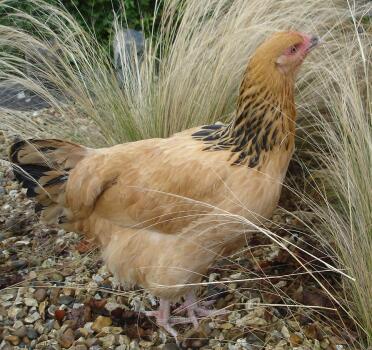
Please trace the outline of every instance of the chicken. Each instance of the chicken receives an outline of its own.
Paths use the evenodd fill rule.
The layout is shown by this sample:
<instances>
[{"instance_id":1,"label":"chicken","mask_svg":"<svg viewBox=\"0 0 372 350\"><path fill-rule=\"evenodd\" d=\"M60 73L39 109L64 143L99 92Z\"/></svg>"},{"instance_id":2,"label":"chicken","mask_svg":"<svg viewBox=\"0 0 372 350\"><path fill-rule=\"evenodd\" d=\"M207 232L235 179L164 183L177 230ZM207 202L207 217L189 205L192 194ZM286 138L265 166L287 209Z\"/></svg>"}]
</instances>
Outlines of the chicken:
<instances>
[{"instance_id":1,"label":"chicken","mask_svg":"<svg viewBox=\"0 0 372 350\"><path fill-rule=\"evenodd\" d=\"M19 141L11 146L10 159L13 164L16 178L27 190L27 194L36 199L36 210L41 212L41 219L48 224L57 224L68 230L79 232L97 240L101 246L103 258L108 268L122 284L140 285L161 299L158 311L148 311L146 315L156 317L157 323L176 337L175 320L170 317L170 305L184 296L185 300L180 309L186 310L188 317L183 320L198 325L197 316L207 316L216 312L198 303L195 292L196 286L216 259L230 254L243 246L250 231L237 217L242 215L255 225L261 224L263 219L270 217L278 202L282 185L294 148L296 113L294 99L294 84L297 71L306 56L319 42L317 37L297 32L281 32L273 35L258 47L248 64L240 89L236 112L231 123L206 125L181 132L165 139L150 139L99 149L93 149L69 142L55 139Z\"/></svg>"}]
</instances>

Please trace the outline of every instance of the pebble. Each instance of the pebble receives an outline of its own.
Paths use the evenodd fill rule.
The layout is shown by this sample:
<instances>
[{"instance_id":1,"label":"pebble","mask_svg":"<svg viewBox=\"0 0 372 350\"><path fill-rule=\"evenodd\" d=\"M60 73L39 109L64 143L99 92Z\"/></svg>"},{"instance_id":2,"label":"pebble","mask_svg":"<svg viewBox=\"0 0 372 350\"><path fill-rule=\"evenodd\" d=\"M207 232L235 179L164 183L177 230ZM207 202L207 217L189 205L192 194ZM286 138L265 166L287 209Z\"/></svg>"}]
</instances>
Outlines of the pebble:
<instances>
[{"instance_id":1,"label":"pebble","mask_svg":"<svg viewBox=\"0 0 372 350\"><path fill-rule=\"evenodd\" d=\"M130 342L130 338L128 336L124 335L119 335L118 338L118 343L121 345L129 346Z\"/></svg>"},{"instance_id":2,"label":"pebble","mask_svg":"<svg viewBox=\"0 0 372 350\"><path fill-rule=\"evenodd\" d=\"M296 346L301 344L303 340L303 338L302 338L297 334L291 334L289 338L289 340L292 346Z\"/></svg>"},{"instance_id":3,"label":"pebble","mask_svg":"<svg viewBox=\"0 0 372 350\"><path fill-rule=\"evenodd\" d=\"M79 344L75 345L75 346L74 350L88 350L88 347L84 344Z\"/></svg>"},{"instance_id":4,"label":"pebble","mask_svg":"<svg viewBox=\"0 0 372 350\"><path fill-rule=\"evenodd\" d=\"M27 331L27 337L32 340L37 338L38 336L38 332L33 328L28 328Z\"/></svg>"},{"instance_id":5,"label":"pebble","mask_svg":"<svg viewBox=\"0 0 372 350\"><path fill-rule=\"evenodd\" d=\"M179 348L177 344L175 343L166 343L163 348L163 350L178 350Z\"/></svg>"},{"instance_id":6,"label":"pebble","mask_svg":"<svg viewBox=\"0 0 372 350\"><path fill-rule=\"evenodd\" d=\"M24 326L22 326L18 328L13 332L13 336L14 335L21 338L25 337L27 333L27 328Z\"/></svg>"},{"instance_id":7,"label":"pebble","mask_svg":"<svg viewBox=\"0 0 372 350\"><path fill-rule=\"evenodd\" d=\"M112 334L117 335L122 333L123 332L123 328L121 327L117 327L107 326L102 328L100 333L102 333L102 335L108 334ZM99 336L98 334L97 336Z\"/></svg>"},{"instance_id":8,"label":"pebble","mask_svg":"<svg viewBox=\"0 0 372 350\"><path fill-rule=\"evenodd\" d=\"M140 350L139 344L138 344L137 340L132 340L129 346L129 349L132 350Z\"/></svg>"},{"instance_id":9,"label":"pebble","mask_svg":"<svg viewBox=\"0 0 372 350\"><path fill-rule=\"evenodd\" d=\"M33 323L39 319L40 319L40 314L37 312L35 312L29 316L27 316L24 320L25 322L30 324Z\"/></svg>"},{"instance_id":10,"label":"pebble","mask_svg":"<svg viewBox=\"0 0 372 350\"><path fill-rule=\"evenodd\" d=\"M49 280L52 281L56 282L60 282L64 281L64 276L62 274L55 272L53 273L49 276Z\"/></svg>"},{"instance_id":11,"label":"pebble","mask_svg":"<svg viewBox=\"0 0 372 350\"><path fill-rule=\"evenodd\" d=\"M40 288L36 290L34 294L34 297L39 303L45 300L47 293L46 289Z\"/></svg>"},{"instance_id":12,"label":"pebble","mask_svg":"<svg viewBox=\"0 0 372 350\"><path fill-rule=\"evenodd\" d=\"M90 334L88 330L85 328L78 328L76 331L76 335L79 336L86 338Z\"/></svg>"},{"instance_id":13,"label":"pebble","mask_svg":"<svg viewBox=\"0 0 372 350\"><path fill-rule=\"evenodd\" d=\"M124 308L122 307L124 306L117 303L109 302L105 304L105 309L109 311L110 312L120 307Z\"/></svg>"},{"instance_id":14,"label":"pebble","mask_svg":"<svg viewBox=\"0 0 372 350\"><path fill-rule=\"evenodd\" d=\"M242 326L265 326L267 325L267 321L264 319L257 317L252 317L249 315L247 315L242 318L237 320L236 322L237 326L241 327Z\"/></svg>"},{"instance_id":15,"label":"pebble","mask_svg":"<svg viewBox=\"0 0 372 350\"><path fill-rule=\"evenodd\" d=\"M16 320L13 325L14 330L15 329L18 329L24 326L23 322L19 320Z\"/></svg>"},{"instance_id":16,"label":"pebble","mask_svg":"<svg viewBox=\"0 0 372 350\"><path fill-rule=\"evenodd\" d=\"M5 336L4 339L12 344L12 345L17 346L20 342L20 341L19 337L18 337L14 335L7 335L9 336Z\"/></svg>"},{"instance_id":17,"label":"pebble","mask_svg":"<svg viewBox=\"0 0 372 350\"><path fill-rule=\"evenodd\" d=\"M108 349L110 348L114 345L115 341L115 335L111 334L108 335L104 337L101 337L100 340L104 349Z\"/></svg>"},{"instance_id":18,"label":"pebble","mask_svg":"<svg viewBox=\"0 0 372 350\"><path fill-rule=\"evenodd\" d=\"M87 322L86 324L85 322L84 329L86 329L89 333L93 333L94 332L92 328L93 322Z\"/></svg>"},{"instance_id":19,"label":"pebble","mask_svg":"<svg viewBox=\"0 0 372 350\"><path fill-rule=\"evenodd\" d=\"M71 328L67 328L67 329L61 336L59 340L59 344L63 347L61 348L67 348L71 347L75 339L74 333Z\"/></svg>"},{"instance_id":20,"label":"pebble","mask_svg":"<svg viewBox=\"0 0 372 350\"><path fill-rule=\"evenodd\" d=\"M28 275L29 279L36 279L37 277L37 273L34 271L30 271L29 276ZM37 265L37 263L35 264L33 259L32 264L33 265Z\"/></svg>"},{"instance_id":21,"label":"pebble","mask_svg":"<svg viewBox=\"0 0 372 350\"><path fill-rule=\"evenodd\" d=\"M281 332L284 337L284 338L288 339L290 338L290 334L288 328L285 326L283 326L281 330Z\"/></svg>"},{"instance_id":22,"label":"pebble","mask_svg":"<svg viewBox=\"0 0 372 350\"><path fill-rule=\"evenodd\" d=\"M327 349L330 344L330 340L329 342L328 338L324 338L320 343L321 348L323 349Z\"/></svg>"},{"instance_id":23,"label":"pebble","mask_svg":"<svg viewBox=\"0 0 372 350\"><path fill-rule=\"evenodd\" d=\"M54 321L56 320L53 319L49 319L51 320L47 320L45 324L45 328L46 332L50 332L54 327L54 323L58 323L57 324L59 323Z\"/></svg>"},{"instance_id":24,"label":"pebble","mask_svg":"<svg viewBox=\"0 0 372 350\"><path fill-rule=\"evenodd\" d=\"M24 304L29 307L37 307L38 305L38 303L36 299L30 298L25 298L24 300Z\"/></svg>"},{"instance_id":25,"label":"pebble","mask_svg":"<svg viewBox=\"0 0 372 350\"><path fill-rule=\"evenodd\" d=\"M37 320L34 325L34 327L35 331L39 333L39 334L43 334L45 329L46 329L46 325L43 320ZM51 329L47 330L50 331L50 330Z\"/></svg>"},{"instance_id":26,"label":"pebble","mask_svg":"<svg viewBox=\"0 0 372 350\"><path fill-rule=\"evenodd\" d=\"M86 344L89 348L91 350L92 348L101 350L103 348L98 345L97 346L98 340L99 339L92 337L94 338L90 338L86 340Z\"/></svg>"},{"instance_id":27,"label":"pebble","mask_svg":"<svg viewBox=\"0 0 372 350\"><path fill-rule=\"evenodd\" d=\"M16 190L10 190L8 194L9 194L10 197L15 198L17 195L18 191Z\"/></svg>"},{"instance_id":28,"label":"pebble","mask_svg":"<svg viewBox=\"0 0 372 350\"><path fill-rule=\"evenodd\" d=\"M311 325L307 325L304 329L304 334L305 334L307 338L314 339L317 337L317 328L315 324L309 324Z\"/></svg>"},{"instance_id":29,"label":"pebble","mask_svg":"<svg viewBox=\"0 0 372 350\"><path fill-rule=\"evenodd\" d=\"M68 295L63 295L58 299L58 303L60 304L69 305L73 303L74 299L74 298Z\"/></svg>"},{"instance_id":30,"label":"pebble","mask_svg":"<svg viewBox=\"0 0 372 350\"><path fill-rule=\"evenodd\" d=\"M296 331L300 331L300 325L298 321L296 320L287 320L287 323L290 327L291 328L295 330Z\"/></svg>"},{"instance_id":31,"label":"pebble","mask_svg":"<svg viewBox=\"0 0 372 350\"><path fill-rule=\"evenodd\" d=\"M14 319L18 318L22 313L23 310L20 308L15 307L11 307L9 308L7 313L9 318Z\"/></svg>"},{"instance_id":32,"label":"pebble","mask_svg":"<svg viewBox=\"0 0 372 350\"><path fill-rule=\"evenodd\" d=\"M228 330L234 327L234 325L230 323L224 323L220 325L219 328L223 329Z\"/></svg>"},{"instance_id":33,"label":"pebble","mask_svg":"<svg viewBox=\"0 0 372 350\"><path fill-rule=\"evenodd\" d=\"M111 318L103 316L98 316L94 322L93 321L92 329L96 332L98 332L102 330L102 328L110 326L112 323L112 322Z\"/></svg>"},{"instance_id":34,"label":"pebble","mask_svg":"<svg viewBox=\"0 0 372 350\"><path fill-rule=\"evenodd\" d=\"M321 350L321 348L319 340L315 339L314 340L313 350Z\"/></svg>"},{"instance_id":35,"label":"pebble","mask_svg":"<svg viewBox=\"0 0 372 350\"><path fill-rule=\"evenodd\" d=\"M141 340L139 343L139 346L142 348L150 348L154 345L153 342Z\"/></svg>"},{"instance_id":36,"label":"pebble","mask_svg":"<svg viewBox=\"0 0 372 350\"><path fill-rule=\"evenodd\" d=\"M9 301L13 299L14 299L14 295L12 294L3 294L1 297L2 300L5 301Z\"/></svg>"},{"instance_id":37,"label":"pebble","mask_svg":"<svg viewBox=\"0 0 372 350\"><path fill-rule=\"evenodd\" d=\"M85 306L83 305L85 304L79 303L73 303L72 308L74 309L78 309Z\"/></svg>"}]
</instances>

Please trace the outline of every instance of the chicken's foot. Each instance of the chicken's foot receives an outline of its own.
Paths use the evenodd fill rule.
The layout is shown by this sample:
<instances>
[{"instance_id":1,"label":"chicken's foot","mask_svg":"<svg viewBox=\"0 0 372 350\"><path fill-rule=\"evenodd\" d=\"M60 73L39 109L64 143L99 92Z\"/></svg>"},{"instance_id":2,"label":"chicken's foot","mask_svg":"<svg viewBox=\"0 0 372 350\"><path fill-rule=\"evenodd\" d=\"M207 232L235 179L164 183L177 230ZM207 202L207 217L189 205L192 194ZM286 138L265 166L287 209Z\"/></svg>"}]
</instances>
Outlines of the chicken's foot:
<instances>
[{"instance_id":1,"label":"chicken's foot","mask_svg":"<svg viewBox=\"0 0 372 350\"><path fill-rule=\"evenodd\" d=\"M169 322L170 312L170 303L169 301L164 299L160 299L160 304L158 310L154 311L145 311L145 315L149 317L155 317L157 324L162 327L169 333L177 340L177 335L178 335L177 331L173 328Z\"/></svg>"},{"instance_id":2,"label":"chicken's foot","mask_svg":"<svg viewBox=\"0 0 372 350\"><path fill-rule=\"evenodd\" d=\"M188 317L186 318L175 318L170 320L172 325L176 324L185 323L192 323L195 329L198 328L199 324L197 316L207 317L212 316L224 315L230 312L224 309L220 310L209 309L205 307L210 305L214 303L214 301L207 301L202 303L198 302L194 292L191 292L186 295L184 303L174 311L175 314L180 313L186 310Z\"/></svg>"}]
</instances>

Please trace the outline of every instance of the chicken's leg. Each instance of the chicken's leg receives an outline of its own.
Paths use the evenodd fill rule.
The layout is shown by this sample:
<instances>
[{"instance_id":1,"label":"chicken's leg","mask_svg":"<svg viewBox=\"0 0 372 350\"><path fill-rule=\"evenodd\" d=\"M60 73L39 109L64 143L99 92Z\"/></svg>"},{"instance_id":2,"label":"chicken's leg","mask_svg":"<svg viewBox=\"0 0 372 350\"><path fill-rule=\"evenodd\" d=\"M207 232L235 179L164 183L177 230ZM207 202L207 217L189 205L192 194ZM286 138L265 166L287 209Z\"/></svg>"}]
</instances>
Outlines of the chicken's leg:
<instances>
[{"instance_id":1,"label":"chicken's leg","mask_svg":"<svg viewBox=\"0 0 372 350\"><path fill-rule=\"evenodd\" d=\"M160 299L160 303L159 307L157 311L147 311L145 312L146 316L151 317L155 317L157 324L162 327L173 336L173 337L177 339L177 331L171 326L169 322L170 312L170 303L169 301L164 299Z\"/></svg>"},{"instance_id":2,"label":"chicken's leg","mask_svg":"<svg viewBox=\"0 0 372 350\"><path fill-rule=\"evenodd\" d=\"M206 317L211 316L224 315L230 311L224 310L219 310L209 309L202 306L207 306L213 303L215 301L208 301L203 303L199 303L196 297L194 292L189 292L185 298L185 302L178 308L173 313L179 313L185 310L187 311L188 318L171 320L172 324L185 323L192 323L196 329L199 324L196 316L202 316Z\"/></svg>"}]
</instances>

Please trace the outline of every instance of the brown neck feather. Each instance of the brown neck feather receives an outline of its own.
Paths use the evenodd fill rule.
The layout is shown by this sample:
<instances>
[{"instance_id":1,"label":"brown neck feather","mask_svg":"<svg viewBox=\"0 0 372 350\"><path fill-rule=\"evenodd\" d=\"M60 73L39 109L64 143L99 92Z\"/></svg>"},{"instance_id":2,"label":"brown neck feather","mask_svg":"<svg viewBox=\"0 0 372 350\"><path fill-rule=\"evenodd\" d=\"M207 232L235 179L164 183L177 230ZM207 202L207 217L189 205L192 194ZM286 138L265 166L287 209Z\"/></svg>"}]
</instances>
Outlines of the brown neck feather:
<instances>
[{"instance_id":1,"label":"brown neck feather","mask_svg":"<svg viewBox=\"0 0 372 350\"><path fill-rule=\"evenodd\" d=\"M193 137L203 140L206 144L205 150L229 150L233 153L231 157L233 165L243 164L254 167L261 165L269 152L280 147L286 150L291 149L294 143L295 121L296 115L293 90L294 86L293 79L275 76L276 72L268 72L256 67L252 69L248 67L241 85L235 117L230 124L208 133L206 129L194 134Z\"/></svg>"}]
</instances>

